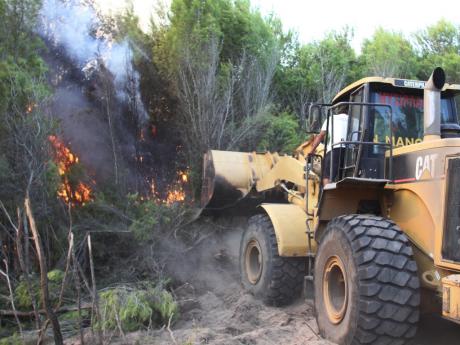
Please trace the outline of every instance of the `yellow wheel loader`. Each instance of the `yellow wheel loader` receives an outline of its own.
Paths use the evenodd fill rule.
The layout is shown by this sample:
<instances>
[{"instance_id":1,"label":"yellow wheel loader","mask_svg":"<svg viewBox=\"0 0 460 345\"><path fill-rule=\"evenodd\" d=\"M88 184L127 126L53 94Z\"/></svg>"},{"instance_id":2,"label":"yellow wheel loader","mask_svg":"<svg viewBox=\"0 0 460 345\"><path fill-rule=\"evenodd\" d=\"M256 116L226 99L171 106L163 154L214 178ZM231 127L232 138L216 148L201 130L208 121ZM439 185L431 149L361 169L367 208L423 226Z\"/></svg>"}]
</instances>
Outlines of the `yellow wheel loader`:
<instances>
[{"instance_id":1,"label":"yellow wheel loader","mask_svg":"<svg viewBox=\"0 0 460 345\"><path fill-rule=\"evenodd\" d=\"M309 106L308 129L313 135L290 156L273 153L209 151L204 158L202 203L208 211L231 212L238 210L254 213L241 240L240 255L241 280L244 288L270 305L286 305L301 295L304 286L313 290L316 318L322 336L339 344L404 344L415 335L420 312L435 311L447 319L460 323L460 197L460 127L458 123L455 98L460 92L460 85L446 85L444 71L437 67L427 82L401 79L373 77L360 80L343 89L330 104L313 104ZM347 106L346 138L333 143L337 108ZM316 135L325 135L324 143L311 152ZM325 175L332 178L322 183Z\"/></svg>"}]
</instances>

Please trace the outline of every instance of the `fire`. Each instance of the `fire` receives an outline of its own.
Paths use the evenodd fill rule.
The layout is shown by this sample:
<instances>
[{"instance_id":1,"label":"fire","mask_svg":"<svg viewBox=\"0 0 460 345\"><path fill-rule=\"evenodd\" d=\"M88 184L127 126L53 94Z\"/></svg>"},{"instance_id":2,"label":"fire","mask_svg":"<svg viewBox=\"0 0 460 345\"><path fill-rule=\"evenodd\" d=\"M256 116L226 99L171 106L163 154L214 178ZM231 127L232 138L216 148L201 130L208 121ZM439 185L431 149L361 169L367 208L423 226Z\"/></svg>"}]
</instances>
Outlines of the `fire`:
<instances>
[{"instance_id":1,"label":"fire","mask_svg":"<svg viewBox=\"0 0 460 345\"><path fill-rule=\"evenodd\" d=\"M26 109L26 113L29 114L33 111L36 105L35 103L31 103L27 105Z\"/></svg>"},{"instance_id":2,"label":"fire","mask_svg":"<svg viewBox=\"0 0 460 345\"><path fill-rule=\"evenodd\" d=\"M152 180L150 184L150 189L151 195L154 195L152 196L156 195L156 191L155 182L152 178Z\"/></svg>"},{"instance_id":3,"label":"fire","mask_svg":"<svg viewBox=\"0 0 460 345\"><path fill-rule=\"evenodd\" d=\"M169 205L170 205L174 203L181 202L185 201L186 196L185 191L181 188L177 189L179 190L173 190L169 191L166 198L164 202Z\"/></svg>"},{"instance_id":4,"label":"fire","mask_svg":"<svg viewBox=\"0 0 460 345\"><path fill-rule=\"evenodd\" d=\"M184 189L184 187L188 182L188 176L187 172L178 170L177 175L177 181L173 186L168 192L164 201L164 203L168 204L169 205L176 203L183 202L186 200L186 193Z\"/></svg>"},{"instance_id":5,"label":"fire","mask_svg":"<svg viewBox=\"0 0 460 345\"><path fill-rule=\"evenodd\" d=\"M74 185L70 183L68 176L72 166L79 163L79 158L66 147L62 141L57 136L51 135L49 139L55 151L55 162L57 165L59 174L61 177L62 182L57 192L58 197L59 197L67 203L74 205L78 204L83 205L92 200L92 191L90 187L81 181Z\"/></svg>"},{"instance_id":6,"label":"fire","mask_svg":"<svg viewBox=\"0 0 460 345\"><path fill-rule=\"evenodd\" d=\"M184 172L180 171L179 174L180 179L183 183L187 183L188 181L188 175Z\"/></svg>"},{"instance_id":7,"label":"fire","mask_svg":"<svg viewBox=\"0 0 460 345\"><path fill-rule=\"evenodd\" d=\"M49 135L49 140L53 146L55 150L55 163L57 164L59 173L60 176L64 176L69 171L71 166L75 164L79 163L79 158L70 151L70 149L65 146L60 139L53 135Z\"/></svg>"}]
</instances>

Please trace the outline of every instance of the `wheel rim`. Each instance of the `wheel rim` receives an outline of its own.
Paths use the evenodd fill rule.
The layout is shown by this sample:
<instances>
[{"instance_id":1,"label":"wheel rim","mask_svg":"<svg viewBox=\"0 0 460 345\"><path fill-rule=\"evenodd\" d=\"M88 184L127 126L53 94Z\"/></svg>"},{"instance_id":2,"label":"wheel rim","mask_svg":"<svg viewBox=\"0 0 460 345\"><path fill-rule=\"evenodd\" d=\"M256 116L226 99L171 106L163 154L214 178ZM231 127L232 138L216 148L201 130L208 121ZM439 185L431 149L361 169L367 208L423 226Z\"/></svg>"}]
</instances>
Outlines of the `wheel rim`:
<instances>
[{"instance_id":1,"label":"wheel rim","mask_svg":"<svg viewBox=\"0 0 460 345\"><path fill-rule=\"evenodd\" d=\"M336 256L332 256L327 261L324 272L323 281L323 295L326 309L329 320L334 324L340 323L343 319L347 310L348 298L348 290L346 276L346 272L343 263L340 258Z\"/></svg>"},{"instance_id":2,"label":"wheel rim","mask_svg":"<svg viewBox=\"0 0 460 345\"><path fill-rule=\"evenodd\" d=\"M258 282L260 278L262 273L263 265L262 254L260 246L257 240L253 239L248 243L246 248L245 255L245 265L247 277L249 282L254 285Z\"/></svg>"}]
</instances>

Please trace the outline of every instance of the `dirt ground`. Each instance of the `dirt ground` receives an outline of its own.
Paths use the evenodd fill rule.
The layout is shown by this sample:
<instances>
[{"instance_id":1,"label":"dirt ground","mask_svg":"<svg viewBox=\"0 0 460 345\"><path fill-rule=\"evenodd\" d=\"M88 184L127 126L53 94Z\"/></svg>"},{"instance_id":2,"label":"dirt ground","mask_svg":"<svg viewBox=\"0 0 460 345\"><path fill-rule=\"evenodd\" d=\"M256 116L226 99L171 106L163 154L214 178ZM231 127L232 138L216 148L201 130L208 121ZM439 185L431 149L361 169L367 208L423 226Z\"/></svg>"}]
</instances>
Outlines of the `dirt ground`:
<instances>
[{"instance_id":1,"label":"dirt ground","mask_svg":"<svg viewBox=\"0 0 460 345\"><path fill-rule=\"evenodd\" d=\"M172 274L179 282L174 291L180 304L181 314L177 322L158 330L128 334L123 340L119 338L111 343L122 345L127 344L197 345L205 344L222 345L320 345L333 344L319 337L312 307L312 301L303 299L293 305L283 308L267 307L242 290L238 282L238 260L239 242L243 226L239 219L227 224L211 223L198 225L205 228L205 236L200 245L184 253L184 249L168 248L169 255L166 264ZM449 345L459 344L460 334L460 326L432 316L424 316L420 322L419 333L410 345L444 344Z\"/></svg>"}]
</instances>

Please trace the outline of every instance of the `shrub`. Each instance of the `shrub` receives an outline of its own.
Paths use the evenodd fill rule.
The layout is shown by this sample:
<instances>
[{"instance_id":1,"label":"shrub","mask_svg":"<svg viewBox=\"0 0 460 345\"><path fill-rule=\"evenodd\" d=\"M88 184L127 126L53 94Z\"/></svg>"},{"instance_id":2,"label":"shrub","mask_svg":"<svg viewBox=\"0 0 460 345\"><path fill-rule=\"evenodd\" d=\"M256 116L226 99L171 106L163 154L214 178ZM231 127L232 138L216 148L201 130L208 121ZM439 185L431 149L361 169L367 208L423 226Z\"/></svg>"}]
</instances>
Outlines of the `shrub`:
<instances>
[{"instance_id":1,"label":"shrub","mask_svg":"<svg viewBox=\"0 0 460 345\"><path fill-rule=\"evenodd\" d=\"M26 282L23 276L21 276L20 280L14 291L15 299L17 301L18 307L27 310L31 310L33 306L31 297L28 291ZM56 303L59 297L60 290L64 274L61 270L55 269L56 270L49 271L47 275L49 282L48 286L50 298L52 303ZM31 285L31 291L34 296L35 301L39 304L38 308L42 308L40 294L40 286L39 281L37 276L31 275L29 278Z\"/></svg>"},{"instance_id":2,"label":"shrub","mask_svg":"<svg viewBox=\"0 0 460 345\"><path fill-rule=\"evenodd\" d=\"M293 151L297 146L301 144L302 138L299 132L299 126L298 122L292 114L284 112L277 116L273 116L258 146L258 150L265 151L289 153Z\"/></svg>"},{"instance_id":3,"label":"shrub","mask_svg":"<svg viewBox=\"0 0 460 345\"><path fill-rule=\"evenodd\" d=\"M114 330L118 329L129 332L134 331L153 324L160 325L168 323L170 319L176 319L178 312L178 306L171 294L160 286L155 287L147 285L138 288L129 286L117 287L103 291L100 295L101 320L95 325L103 330Z\"/></svg>"},{"instance_id":4,"label":"shrub","mask_svg":"<svg viewBox=\"0 0 460 345\"><path fill-rule=\"evenodd\" d=\"M23 344L23 342L19 334L17 333L13 333L15 334L11 336L6 338L0 339L0 345L19 345Z\"/></svg>"}]
</instances>

